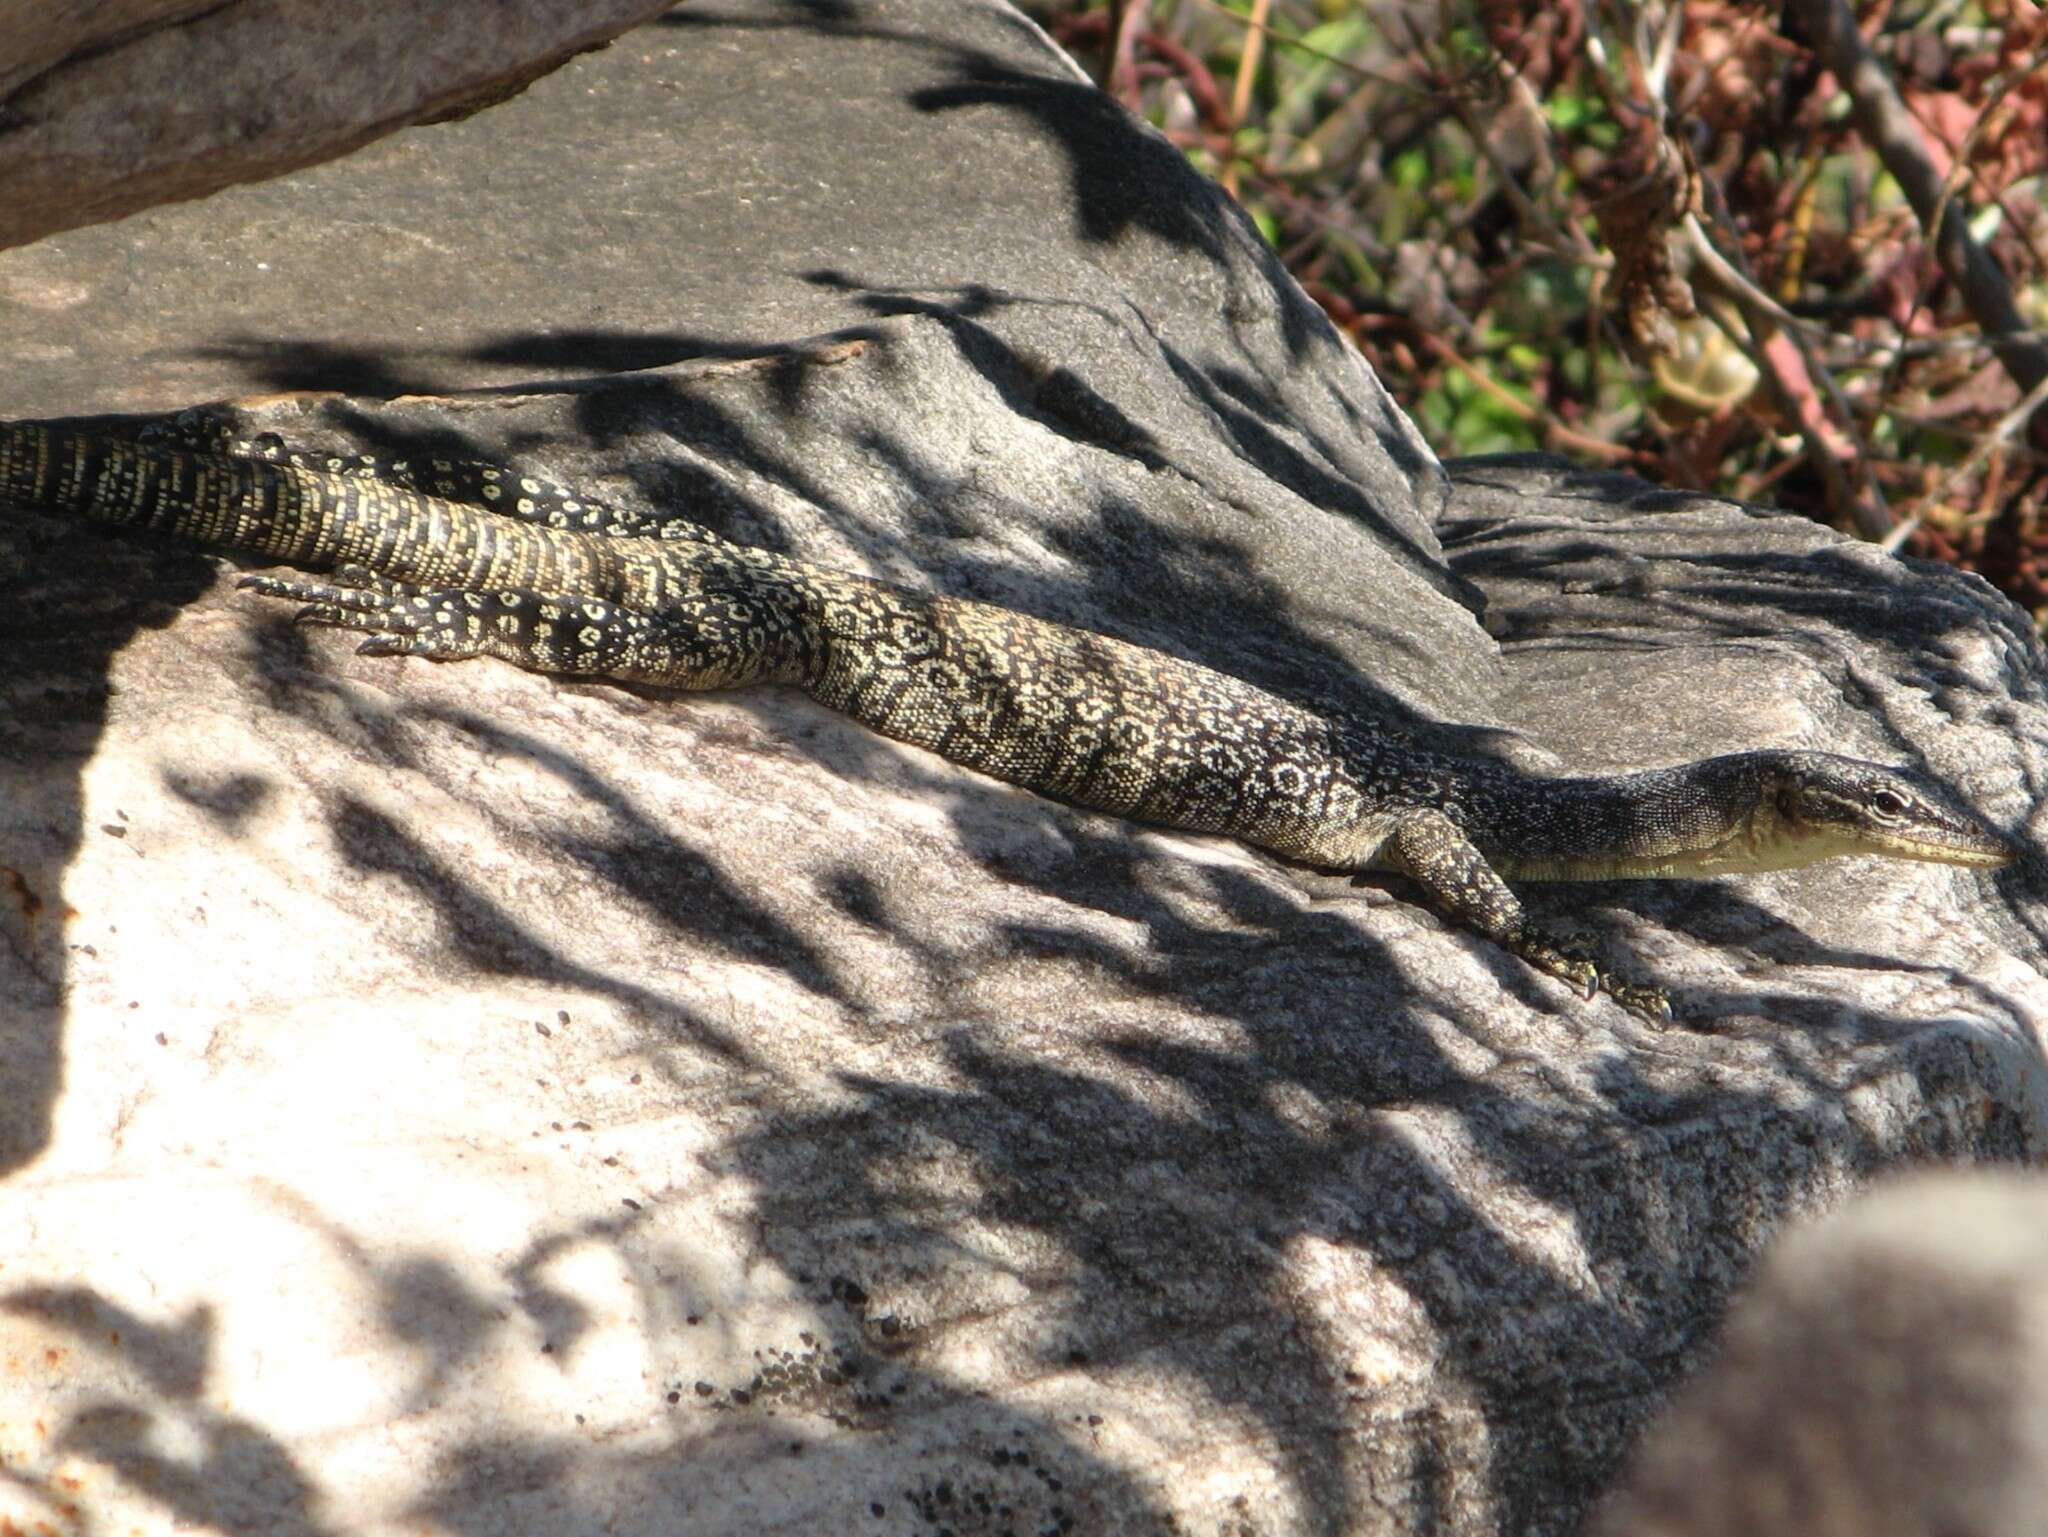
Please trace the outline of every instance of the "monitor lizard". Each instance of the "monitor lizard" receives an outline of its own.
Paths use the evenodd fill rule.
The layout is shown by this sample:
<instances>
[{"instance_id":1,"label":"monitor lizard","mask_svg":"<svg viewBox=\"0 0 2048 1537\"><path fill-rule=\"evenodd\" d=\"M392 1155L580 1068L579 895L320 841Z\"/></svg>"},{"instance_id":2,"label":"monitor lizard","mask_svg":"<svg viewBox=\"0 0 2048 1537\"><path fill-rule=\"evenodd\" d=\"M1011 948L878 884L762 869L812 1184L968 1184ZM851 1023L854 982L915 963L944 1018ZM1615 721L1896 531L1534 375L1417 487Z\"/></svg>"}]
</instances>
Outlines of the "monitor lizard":
<instances>
[{"instance_id":1,"label":"monitor lizard","mask_svg":"<svg viewBox=\"0 0 2048 1537\"><path fill-rule=\"evenodd\" d=\"M1666 993L1613 975L1530 919L1508 882L1699 876L1790 868L1837 855L1871 854L1984 868L2007 865L2018 849L1944 790L1913 772L1812 750L1751 751L1624 775L1552 778L1426 748L1394 729L1319 714L1183 657L988 604L931 594L728 541L688 519L633 512L500 467L450 459L383 461L293 454L271 435L243 441L192 429L190 419L155 442L60 423L0 423L0 503L179 534L208 546L338 575L332 582L252 574L241 585L302 604L302 620L368 632L360 652L448 659L493 655L545 673L701 689L790 684L874 730L1048 797L1165 827L1231 836L1311 867L1405 874L1439 913L1590 997L1601 989L1653 1021L1671 1017Z\"/></svg>"}]
</instances>

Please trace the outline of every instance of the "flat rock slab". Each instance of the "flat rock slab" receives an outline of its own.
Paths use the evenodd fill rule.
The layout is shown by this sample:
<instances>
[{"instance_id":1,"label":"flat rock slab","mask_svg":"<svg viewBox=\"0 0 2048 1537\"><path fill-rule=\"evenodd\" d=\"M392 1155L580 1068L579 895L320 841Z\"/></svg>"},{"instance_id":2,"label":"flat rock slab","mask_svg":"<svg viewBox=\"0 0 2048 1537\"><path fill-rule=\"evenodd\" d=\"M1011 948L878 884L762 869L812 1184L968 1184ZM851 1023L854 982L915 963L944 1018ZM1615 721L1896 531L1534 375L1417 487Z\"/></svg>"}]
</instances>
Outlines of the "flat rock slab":
<instances>
[{"instance_id":1,"label":"flat rock slab","mask_svg":"<svg viewBox=\"0 0 2048 1537\"><path fill-rule=\"evenodd\" d=\"M108 0L53 6L45 0L0 0L0 249L317 163L402 127L479 109L667 8L664 0Z\"/></svg>"},{"instance_id":2,"label":"flat rock slab","mask_svg":"<svg viewBox=\"0 0 2048 1537\"><path fill-rule=\"evenodd\" d=\"M375 661L233 590L215 562L177 546L10 515L1 521L0 1223L25 1237L0 1263L0 1501L10 1520L261 1533L1573 1532L1773 1229L1904 1162L2038 1159L2044 1146L2040 876L1861 861L1733 882L1546 889L1541 910L1679 991L1685 1027L1663 1031L1565 990L1374 885L1053 805L872 736L784 691L686 697L557 682L497 666ZM2048 761L2040 652L2022 617L1974 581L1889 560L1803 522L1530 461L1439 467L1224 201L1114 112L1013 12L931 5L691 8L466 123L393 138L346 163L0 257L0 283L79 284L75 305L7 322L46 349L0 382L0 414L134 412L264 387L348 391L243 402L234 419L312 448L490 457L818 560L1026 608L1191 655L1308 701L1529 765L1632 766L1757 745L1829 746L1922 765L2022 835ZM233 206L290 305L223 283L198 254Z\"/></svg>"}]
</instances>

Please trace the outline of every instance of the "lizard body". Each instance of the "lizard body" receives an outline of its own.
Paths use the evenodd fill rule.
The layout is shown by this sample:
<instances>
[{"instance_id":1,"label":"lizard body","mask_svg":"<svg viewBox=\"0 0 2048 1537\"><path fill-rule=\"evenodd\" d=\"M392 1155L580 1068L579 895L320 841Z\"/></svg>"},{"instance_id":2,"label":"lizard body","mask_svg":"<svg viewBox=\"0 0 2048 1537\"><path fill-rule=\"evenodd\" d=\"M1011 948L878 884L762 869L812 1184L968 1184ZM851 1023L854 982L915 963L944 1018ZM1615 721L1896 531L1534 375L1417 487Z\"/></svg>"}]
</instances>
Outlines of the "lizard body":
<instances>
[{"instance_id":1,"label":"lizard body","mask_svg":"<svg viewBox=\"0 0 2048 1537\"><path fill-rule=\"evenodd\" d=\"M311 570L340 572L338 584L256 576L244 585L305 603L304 618L370 632L361 650L447 659L491 654L544 672L700 689L789 684L878 731L1038 793L1156 825L1230 836L1323 869L1395 871L1415 879L1441 913L1589 994L1597 984L1652 1017L1669 1013L1662 992L1615 981L1531 923L1506 881L1681 876L1784 868L1850 852L1995 868L2016 856L2012 845L1920 776L1827 753L1762 750L1629 775L1552 779L1426 749L1396 733L1321 716L1244 681L1163 652L984 603L927 594L727 541L688 520L636 515L494 467L433 460L414 466L291 455L273 440L209 447L162 446L50 424L0 423L0 502L172 534Z\"/></svg>"}]
</instances>

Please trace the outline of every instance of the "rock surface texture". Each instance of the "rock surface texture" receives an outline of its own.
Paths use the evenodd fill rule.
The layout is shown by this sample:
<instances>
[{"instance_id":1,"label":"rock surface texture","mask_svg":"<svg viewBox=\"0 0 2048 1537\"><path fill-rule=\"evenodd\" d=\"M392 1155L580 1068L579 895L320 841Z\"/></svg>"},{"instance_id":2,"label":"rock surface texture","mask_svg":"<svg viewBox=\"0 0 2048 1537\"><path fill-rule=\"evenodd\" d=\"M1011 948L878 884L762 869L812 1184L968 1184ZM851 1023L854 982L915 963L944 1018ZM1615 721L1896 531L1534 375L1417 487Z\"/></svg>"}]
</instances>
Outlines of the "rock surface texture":
<instances>
[{"instance_id":1,"label":"rock surface texture","mask_svg":"<svg viewBox=\"0 0 2048 1537\"><path fill-rule=\"evenodd\" d=\"M328 160L401 127L471 111L507 96L569 59L662 12L667 0L94 0L0 0L0 248Z\"/></svg>"},{"instance_id":2,"label":"rock surface texture","mask_svg":"<svg viewBox=\"0 0 2048 1537\"><path fill-rule=\"evenodd\" d=\"M1586 1002L1373 884L1052 805L877 738L782 691L669 698L470 665L377 662L231 589L231 573L181 547L0 515L0 1231L0 1508L14 1522L267 1533L1572 1533L1777 1226L1900 1164L2038 1159L2045 1143L2041 875L1866 862L1713 883L1534 888L1538 912L1677 991L1677 1029ZM1537 460L1441 467L1222 196L1096 95L1025 20L991 2L691 5L470 121L395 136L330 167L0 256L0 415L150 412L237 394L243 423L305 445L494 457L636 504L686 505L726 535L1172 648L1295 697L1531 766L1640 767L1750 746L1821 746L1924 767L2023 839L2048 769L2040 652L2023 617L1974 580L1896 562L1802 522Z\"/></svg>"}]
</instances>

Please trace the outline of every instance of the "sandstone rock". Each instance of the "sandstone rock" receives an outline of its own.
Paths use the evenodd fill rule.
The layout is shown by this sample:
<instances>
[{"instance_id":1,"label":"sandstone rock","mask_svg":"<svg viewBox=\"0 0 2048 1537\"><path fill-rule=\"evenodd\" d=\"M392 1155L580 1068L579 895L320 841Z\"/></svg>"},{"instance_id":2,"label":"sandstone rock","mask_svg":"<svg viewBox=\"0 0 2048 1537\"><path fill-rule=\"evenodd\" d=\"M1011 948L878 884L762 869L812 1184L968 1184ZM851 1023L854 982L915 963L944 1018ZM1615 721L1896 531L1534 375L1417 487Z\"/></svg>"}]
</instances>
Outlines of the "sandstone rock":
<instances>
[{"instance_id":1,"label":"sandstone rock","mask_svg":"<svg viewBox=\"0 0 2048 1537\"><path fill-rule=\"evenodd\" d=\"M472 666L376 662L233 591L213 563L180 547L0 518L0 1062L8 1105L0 1224L29 1238L0 1260L0 1497L54 1522L67 1502L113 1530L183 1521L244 1532L1572 1532L1772 1231L1902 1163L2037 1158L2043 1149L2039 877L1866 862L1728 882L1539 890L1543 911L1680 990L1685 1027L1663 1032L1559 988L1374 884L1052 805L874 737L783 692L673 698ZM685 505L727 534L1170 647L1315 702L1535 765L1649 763L1756 744L1836 746L1923 765L2020 833L2044 773L2040 654L2023 617L1974 581L1885 559L1805 523L1531 460L1440 467L1220 196L1112 110L1012 11L934 1L840 8L694 5L471 121L394 137L341 164L0 257L0 293L75 282L71 309L0 315L0 415L147 411L263 388L242 419L307 445L493 456L638 504ZM142 313L123 251L146 240L159 300ZM207 258L224 207L247 239Z\"/></svg>"},{"instance_id":2,"label":"sandstone rock","mask_svg":"<svg viewBox=\"0 0 2048 1537\"><path fill-rule=\"evenodd\" d=\"M670 0L436 0L418 5L376 0L143 0L0 0L0 249L337 157L405 125L475 110L516 92L579 52L595 47L664 10Z\"/></svg>"}]
</instances>

